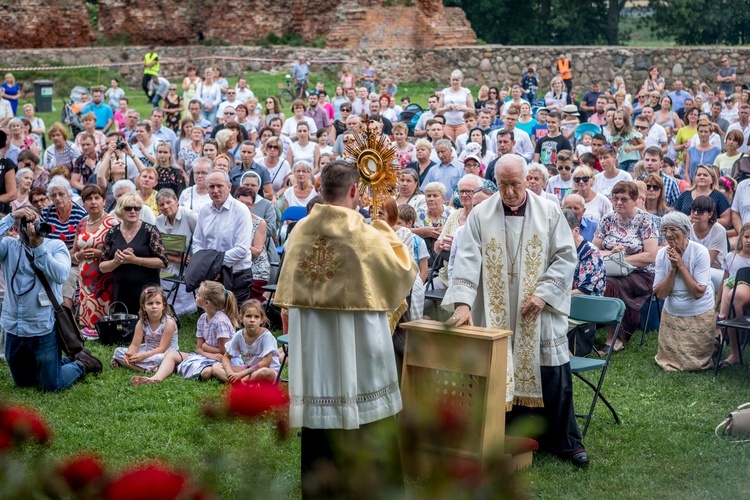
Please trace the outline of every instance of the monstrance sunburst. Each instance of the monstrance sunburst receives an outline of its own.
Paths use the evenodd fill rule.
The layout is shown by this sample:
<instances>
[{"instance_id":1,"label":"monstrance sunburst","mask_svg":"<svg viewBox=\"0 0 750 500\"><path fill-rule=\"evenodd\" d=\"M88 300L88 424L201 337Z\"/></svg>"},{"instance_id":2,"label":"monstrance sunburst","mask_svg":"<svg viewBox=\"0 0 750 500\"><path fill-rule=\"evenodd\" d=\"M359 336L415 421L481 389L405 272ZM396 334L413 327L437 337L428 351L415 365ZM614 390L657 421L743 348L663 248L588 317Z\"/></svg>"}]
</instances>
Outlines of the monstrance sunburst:
<instances>
[{"instance_id":1,"label":"monstrance sunburst","mask_svg":"<svg viewBox=\"0 0 750 500\"><path fill-rule=\"evenodd\" d=\"M400 166L395 160L396 154L395 147L391 146L388 138L384 135L378 135L370 128L371 120L365 119L363 124L365 132L361 134L355 134L355 142L346 145L348 156L355 159L355 163L360 175L360 196L364 195L369 188L372 193L372 219L378 220L378 209L381 203L386 199L393 196L397 193L397 183Z\"/></svg>"}]
</instances>

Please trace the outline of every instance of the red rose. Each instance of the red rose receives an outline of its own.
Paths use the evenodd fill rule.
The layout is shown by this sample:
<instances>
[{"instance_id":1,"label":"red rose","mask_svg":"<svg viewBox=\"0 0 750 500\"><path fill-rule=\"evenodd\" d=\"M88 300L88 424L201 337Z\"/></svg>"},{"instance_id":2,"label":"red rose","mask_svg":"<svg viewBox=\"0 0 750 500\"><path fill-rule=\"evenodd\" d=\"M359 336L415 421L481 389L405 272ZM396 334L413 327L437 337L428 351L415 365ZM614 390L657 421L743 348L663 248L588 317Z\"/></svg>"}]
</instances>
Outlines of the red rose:
<instances>
[{"instance_id":1,"label":"red rose","mask_svg":"<svg viewBox=\"0 0 750 500\"><path fill-rule=\"evenodd\" d=\"M40 415L33 410L22 406L11 405L0 408L0 434L6 435L0 438L0 448L8 448L14 438L20 442L27 440L33 440L40 444L44 444L49 441L51 434L49 429L46 423Z\"/></svg>"},{"instance_id":2,"label":"red rose","mask_svg":"<svg viewBox=\"0 0 750 500\"><path fill-rule=\"evenodd\" d=\"M262 414L271 409L285 405L288 401L287 395L276 385L270 382L262 382L246 384L244 383L233 384L226 393L229 413L240 416L248 417L252 418Z\"/></svg>"},{"instance_id":3,"label":"red rose","mask_svg":"<svg viewBox=\"0 0 750 500\"><path fill-rule=\"evenodd\" d=\"M127 470L107 485L102 493L102 498L106 500L129 500L133 499L146 500L166 500L186 497L187 490L186 485L187 481L186 477L158 463L146 463Z\"/></svg>"},{"instance_id":4,"label":"red rose","mask_svg":"<svg viewBox=\"0 0 750 500\"><path fill-rule=\"evenodd\" d=\"M104 467L102 459L98 455L90 454L81 454L70 458L58 466L58 472L65 481L71 491L77 492L85 488L101 478L104 474Z\"/></svg>"}]
</instances>

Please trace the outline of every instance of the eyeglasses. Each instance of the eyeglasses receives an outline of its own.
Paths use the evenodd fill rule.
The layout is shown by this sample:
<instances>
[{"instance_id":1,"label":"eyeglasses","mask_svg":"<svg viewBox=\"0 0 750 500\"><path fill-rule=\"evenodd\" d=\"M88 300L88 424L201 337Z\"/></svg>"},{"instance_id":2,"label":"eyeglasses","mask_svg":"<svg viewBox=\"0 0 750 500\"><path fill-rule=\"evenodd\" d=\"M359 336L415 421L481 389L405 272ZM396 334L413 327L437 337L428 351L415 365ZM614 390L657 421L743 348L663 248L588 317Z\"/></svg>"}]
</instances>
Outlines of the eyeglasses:
<instances>
[{"instance_id":1,"label":"eyeglasses","mask_svg":"<svg viewBox=\"0 0 750 500\"><path fill-rule=\"evenodd\" d=\"M647 97L644 95L640 95L639 94L638 99L643 99Z\"/></svg>"},{"instance_id":2,"label":"eyeglasses","mask_svg":"<svg viewBox=\"0 0 750 500\"><path fill-rule=\"evenodd\" d=\"M572 166L561 166L557 169L560 170L570 171L572 170Z\"/></svg>"},{"instance_id":3,"label":"eyeglasses","mask_svg":"<svg viewBox=\"0 0 750 500\"><path fill-rule=\"evenodd\" d=\"M675 227L662 227L661 232L662 234L673 233L673 234L681 232L681 230L679 228Z\"/></svg>"},{"instance_id":4,"label":"eyeglasses","mask_svg":"<svg viewBox=\"0 0 750 500\"><path fill-rule=\"evenodd\" d=\"M573 179L574 183L589 183L592 177L586 176L583 177L574 177Z\"/></svg>"},{"instance_id":5,"label":"eyeglasses","mask_svg":"<svg viewBox=\"0 0 750 500\"><path fill-rule=\"evenodd\" d=\"M342 108L344 107L340 108L340 111L343 112L350 112L352 111L351 108Z\"/></svg>"},{"instance_id":6,"label":"eyeglasses","mask_svg":"<svg viewBox=\"0 0 750 500\"><path fill-rule=\"evenodd\" d=\"M698 208L692 208L691 211L691 213L696 213L697 215L701 215L701 216L708 212L707 210Z\"/></svg>"},{"instance_id":7,"label":"eyeglasses","mask_svg":"<svg viewBox=\"0 0 750 500\"><path fill-rule=\"evenodd\" d=\"M627 203L631 201L631 198L627 197L613 197L613 201L615 204L618 203L623 203L623 204Z\"/></svg>"},{"instance_id":8,"label":"eyeglasses","mask_svg":"<svg viewBox=\"0 0 750 500\"><path fill-rule=\"evenodd\" d=\"M636 125L634 128L638 130L648 130L648 127L646 126L640 126Z\"/></svg>"},{"instance_id":9,"label":"eyeglasses","mask_svg":"<svg viewBox=\"0 0 750 500\"><path fill-rule=\"evenodd\" d=\"M266 147L267 151L269 149L280 149L278 145L267 145Z\"/></svg>"},{"instance_id":10,"label":"eyeglasses","mask_svg":"<svg viewBox=\"0 0 750 500\"><path fill-rule=\"evenodd\" d=\"M225 111L224 114L226 116L233 116L237 113L229 111Z\"/></svg>"},{"instance_id":11,"label":"eyeglasses","mask_svg":"<svg viewBox=\"0 0 750 500\"><path fill-rule=\"evenodd\" d=\"M208 172L201 172L193 170L194 177L195 176L207 176L208 174Z\"/></svg>"},{"instance_id":12,"label":"eyeglasses","mask_svg":"<svg viewBox=\"0 0 750 500\"><path fill-rule=\"evenodd\" d=\"M489 94L497 94L497 91L491 90L490 89Z\"/></svg>"},{"instance_id":13,"label":"eyeglasses","mask_svg":"<svg viewBox=\"0 0 750 500\"><path fill-rule=\"evenodd\" d=\"M124 209L122 210L129 212L140 212L142 208L142 206L126 206L122 208Z\"/></svg>"},{"instance_id":14,"label":"eyeglasses","mask_svg":"<svg viewBox=\"0 0 750 500\"><path fill-rule=\"evenodd\" d=\"M177 90L176 87L170 87L169 90Z\"/></svg>"},{"instance_id":15,"label":"eyeglasses","mask_svg":"<svg viewBox=\"0 0 750 500\"><path fill-rule=\"evenodd\" d=\"M464 196L472 195L474 192L474 190L468 189L462 189L464 190L459 190L458 193L459 195Z\"/></svg>"},{"instance_id":16,"label":"eyeglasses","mask_svg":"<svg viewBox=\"0 0 750 500\"><path fill-rule=\"evenodd\" d=\"M659 191L662 189L661 186L658 185L646 184L647 190Z\"/></svg>"}]
</instances>

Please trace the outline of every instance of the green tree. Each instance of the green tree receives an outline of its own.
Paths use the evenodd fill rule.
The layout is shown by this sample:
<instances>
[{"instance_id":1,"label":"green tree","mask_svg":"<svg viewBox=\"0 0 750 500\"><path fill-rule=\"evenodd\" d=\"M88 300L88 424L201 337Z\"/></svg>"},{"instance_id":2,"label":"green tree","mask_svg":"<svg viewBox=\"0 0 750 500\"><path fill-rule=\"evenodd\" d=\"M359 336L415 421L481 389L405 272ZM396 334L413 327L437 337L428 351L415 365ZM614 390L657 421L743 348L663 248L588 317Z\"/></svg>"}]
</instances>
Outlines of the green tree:
<instances>
[{"instance_id":1,"label":"green tree","mask_svg":"<svg viewBox=\"0 0 750 500\"><path fill-rule=\"evenodd\" d=\"M678 44L746 44L750 38L750 0L649 0L649 5L653 10L653 15L648 21L653 32L659 35L668 35L673 37Z\"/></svg>"}]
</instances>

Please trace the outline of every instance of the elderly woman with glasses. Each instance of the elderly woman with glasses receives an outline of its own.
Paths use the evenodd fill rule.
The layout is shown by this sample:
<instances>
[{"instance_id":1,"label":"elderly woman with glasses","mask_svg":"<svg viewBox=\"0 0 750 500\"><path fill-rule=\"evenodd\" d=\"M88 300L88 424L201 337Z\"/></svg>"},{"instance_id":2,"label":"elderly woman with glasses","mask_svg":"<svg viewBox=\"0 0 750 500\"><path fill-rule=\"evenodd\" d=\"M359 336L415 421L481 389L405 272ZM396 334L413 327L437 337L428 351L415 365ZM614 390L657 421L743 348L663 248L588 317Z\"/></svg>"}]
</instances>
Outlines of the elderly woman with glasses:
<instances>
[{"instance_id":1,"label":"elderly woman with glasses","mask_svg":"<svg viewBox=\"0 0 750 500\"><path fill-rule=\"evenodd\" d=\"M607 197L597 192L593 189L594 183L594 171L589 167L584 165L576 168L573 172L573 192L579 194L584 200L585 211L584 216L598 223L606 215L612 212L612 204Z\"/></svg>"},{"instance_id":2,"label":"elderly woman with glasses","mask_svg":"<svg viewBox=\"0 0 750 500\"><path fill-rule=\"evenodd\" d=\"M614 338L614 329L610 328L605 349L613 348L616 352L623 348L622 340L627 342L640 323L640 312L651 291L654 277L654 262L658 246L658 232L652 216L646 212L637 208L636 203L639 193L636 184L631 181L621 181L612 188L612 198L615 211L603 217L596 231L593 242L602 252L603 257L620 252L624 253L626 262L636 268L630 274L618 277L608 276L604 296L619 298L625 302L626 310L618 340Z\"/></svg>"},{"instance_id":3,"label":"elderly woman with glasses","mask_svg":"<svg viewBox=\"0 0 750 500\"><path fill-rule=\"evenodd\" d=\"M657 297L664 302L659 331L658 351L655 360L662 369L669 371L692 371L713 368L712 358L714 347L715 321L714 302L714 289L711 278L709 251L702 245L689 239L692 229L689 217L679 212L671 212L662 218L662 231L666 238L668 246L659 249L656 257L654 285L653 290Z\"/></svg>"},{"instance_id":4,"label":"elderly woman with glasses","mask_svg":"<svg viewBox=\"0 0 750 500\"><path fill-rule=\"evenodd\" d=\"M118 199L114 214L122 220L121 224L113 227L106 234L99 265L101 272L113 274L113 302L122 302L130 314L136 314L140 307L140 295L144 287L150 284L159 283L160 278L159 271L168 267L168 257L161 237L156 226L141 221L139 216L144 204L136 194L124 194Z\"/></svg>"},{"instance_id":5,"label":"elderly woman with glasses","mask_svg":"<svg viewBox=\"0 0 750 500\"><path fill-rule=\"evenodd\" d=\"M284 194L280 201L279 207L282 212L286 208L294 206L298 206L305 207L310 200L318 195L312 183L312 165L306 161L300 161L295 164L292 173L292 177L294 181L293 186L289 189L285 190Z\"/></svg>"}]
</instances>

